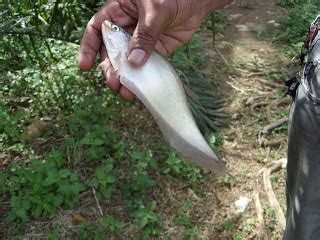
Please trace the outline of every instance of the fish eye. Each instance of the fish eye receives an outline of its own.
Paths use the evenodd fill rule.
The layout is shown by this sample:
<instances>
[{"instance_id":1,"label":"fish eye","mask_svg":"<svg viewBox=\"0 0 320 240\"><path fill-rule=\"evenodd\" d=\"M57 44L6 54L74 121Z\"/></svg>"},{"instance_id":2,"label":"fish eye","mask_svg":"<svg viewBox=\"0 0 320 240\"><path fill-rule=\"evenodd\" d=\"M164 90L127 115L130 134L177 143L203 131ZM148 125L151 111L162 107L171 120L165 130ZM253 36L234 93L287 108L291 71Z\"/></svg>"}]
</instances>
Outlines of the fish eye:
<instances>
[{"instance_id":1,"label":"fish eye","mask_svg":"<svg viewBox=\"0 0 320 240\"><path fill-rule=\"evenodd\" d=\"M112 29L113 29L118 32L120 29L118 26L114 25L113 24Z\"/></svg>"}]
</instances>

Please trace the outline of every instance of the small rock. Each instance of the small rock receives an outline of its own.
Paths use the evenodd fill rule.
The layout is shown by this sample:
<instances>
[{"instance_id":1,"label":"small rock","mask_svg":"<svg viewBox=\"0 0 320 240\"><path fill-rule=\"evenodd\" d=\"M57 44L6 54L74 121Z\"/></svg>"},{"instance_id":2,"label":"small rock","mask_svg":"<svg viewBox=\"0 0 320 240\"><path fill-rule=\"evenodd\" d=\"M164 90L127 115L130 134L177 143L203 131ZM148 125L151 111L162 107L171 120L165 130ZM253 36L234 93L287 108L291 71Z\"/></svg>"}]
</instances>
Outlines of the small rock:
<instances>
[{"instance_id":1,"label":"small rock","mask_svg":"<svg viewBox=\"0 0 320 240\"><path fill-rule=\"evenodd\" d=\"M242 117L241 113L237 112L238 113L234 113L231 118L234 120L237 120L241 118Z\"/></svg>"},{"instance_id":2,"label":"small rock","mask_svg":"<svg viewBox=\"0 0 320 240\"><path fill-rule=\"evenodd\" d=\"M250 201L250 199L246 197L240 196L240 198L235 202L236 212L239 213L243 213L247 207Z\"/></svg>"},{"instance_id":3,"label":"small rock","mask_svg":"<svg viewBox=\"0 0 320 240\"><path fill-rule=\"evenodd\" d=\"M221 41L217 46L217 48L222 49L229 49L233 47L233 45L229 42L225 41Z\"/></svg>"},{"instance_id":4,"label":"small rock","mask_svg":"<svg viewBox=\"0 0 320 240\"><path fill-rule=\"evenodd\" d=\"M232 14L228 16L229 21L230 20L234 20L242 16L243 15L239 13L237 14Z\"/></svg>"},{"instance_id":5,"label":"small rock","mask_svg":"<svg viewBox=\"0 0 320 240\"><path fill-rule=\"evenodd\" d=\"M72 217L72 220L75 225L79 225L80 224L85 220L83 216L79 213L74 213Z\"/></svg>"},{"instance_id":6,"label":"small rock","mask_svg":"<svg viewBox=\"0 0 320 240\"><path fill-rule=\"evenodd\" d=\"M254 103L255 99L255 97L251 96L253 97L249 97L246 102L245 105L248 106L252 105Z\"/></svg>"},{"instance_id":7,"label":"small rock","mask_svg":"<svg viewBox=\"0 0 320 240\"><path fill-rule=\"evenodd\" d=\"M274 20L271 20L266 23L271 24L274 25L272 26L278 27L281 25Z\"/></svg>"},{"instance_id":8,"label":"small rock","mask_svg":"<svg viewBox=\"0 0 320 240\"><path fill-rule=\"evenodd\" d=\"M236 25L235 27L241 32L248 32L249 30L248 26L246 25Z\"/></svg>"}]
</instances>

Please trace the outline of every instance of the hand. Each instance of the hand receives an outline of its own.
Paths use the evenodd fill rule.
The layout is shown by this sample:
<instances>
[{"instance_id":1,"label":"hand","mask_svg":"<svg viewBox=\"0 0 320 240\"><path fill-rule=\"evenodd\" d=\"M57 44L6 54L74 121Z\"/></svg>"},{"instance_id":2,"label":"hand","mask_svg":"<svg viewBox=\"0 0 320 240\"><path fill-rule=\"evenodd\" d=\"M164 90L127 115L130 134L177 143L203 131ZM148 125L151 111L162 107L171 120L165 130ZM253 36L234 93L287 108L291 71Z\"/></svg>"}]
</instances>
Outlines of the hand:
<instances>
[{"instance_id":1,"label":"hand","mask_svg":"<svg viewBox=\"0 0 320 240\"><path fill-rule=\"evenodd\" d=\"M102 59L105 60L102 65L109 88L115 91L120 91L120 95L125 99L130 100L134 97L133 93L123 86L121 86L120 82L110 63L107 58L107 54L102 41L101 32L101 25L103 21L107 19L130 32L133 32L133 36L129 44L128 55L128 61L135 66L141 65L148 59L154 48L161 54L166 55L172 52L186 42L197 29L205 16L215 9L220 8L233 0L134 0L110 0L94 15L87 25L81 43L79 53L79 65L81 70L89 70L94 64L97 53L99 50Z\"/></svg>"}]
</instances>

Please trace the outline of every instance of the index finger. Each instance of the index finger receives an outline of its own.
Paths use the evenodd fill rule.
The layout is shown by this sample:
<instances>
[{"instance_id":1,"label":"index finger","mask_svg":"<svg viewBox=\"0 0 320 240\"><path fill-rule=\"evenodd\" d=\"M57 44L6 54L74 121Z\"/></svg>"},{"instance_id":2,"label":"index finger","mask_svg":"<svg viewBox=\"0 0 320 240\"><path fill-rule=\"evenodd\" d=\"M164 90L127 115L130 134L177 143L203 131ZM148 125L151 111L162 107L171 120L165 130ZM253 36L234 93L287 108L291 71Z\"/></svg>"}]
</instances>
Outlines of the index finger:
<instances>
[{"instance_id":1,"label":"index finger","mask_svg":"<svg viewBox=\"0 0 320 240\"><path fill-rule=\"evenodd\" d=\"M84 71L88 70L94 65L96 56L98 52L100 49L102 40L101 37L101 26L102 22L106 19L110 19L110 17L108 11L108 7L106 3L95 15L94 15L88 23L84 32L81 42L78 57L78 62L80 69Z\"/></svg>"},{"instance_id":2,"label":"index finger","mask_svg":"<svg viewBox=\"0 0 320 240\"><path fill-rule=\"evenodd\" d=\"M115 0L111 0L102 7L91 19L88 23L84 32L83 37L81 41L78 58L78 61L80 69L85 71L90 69L94 65L97 53L98 53L101 47L102 42L101 31L101 25L104 20L109 20L118 25L122 27L126 27L130 26L135 23L134 18L124 11L121 5Z\"/></svg>"}]
</instances>

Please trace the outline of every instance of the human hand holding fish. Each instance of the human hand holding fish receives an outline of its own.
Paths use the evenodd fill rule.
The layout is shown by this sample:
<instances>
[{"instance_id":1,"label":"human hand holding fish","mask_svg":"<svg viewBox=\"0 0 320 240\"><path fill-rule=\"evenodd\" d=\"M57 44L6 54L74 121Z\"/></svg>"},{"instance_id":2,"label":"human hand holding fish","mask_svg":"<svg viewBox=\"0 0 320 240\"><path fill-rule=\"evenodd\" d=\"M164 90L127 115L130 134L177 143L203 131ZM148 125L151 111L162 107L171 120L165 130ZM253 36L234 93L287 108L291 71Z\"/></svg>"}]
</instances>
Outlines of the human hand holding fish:
<instances>
[{"instance_id":1,"label":"human hand holding fish","mask_svg":"<svg viewBox=\"0 0 320 240\"><path fill-rule=\"evenodd\" d=\"M111 90L120 91L120 95L125 99L130 100L133 98L133 93L121 84L111 65L101 37L101 25L104 20L110 20L115 24L123 28L127 31L133 33L129 46L127 54L129 62L136 66L142 65L150 56L154 49L162 55L166 55L170 53L187 41L200 25L204 17L214 10L222 7L233 0L222 0L218 1L210 0L109 0L91 19L87 25L81 42L79 54L79 65L81 70L88 70L93 67L97 53L100 52L101 57L104 62L100 65L104 71L108 86Z\"/></svg>"}]
</instances>

